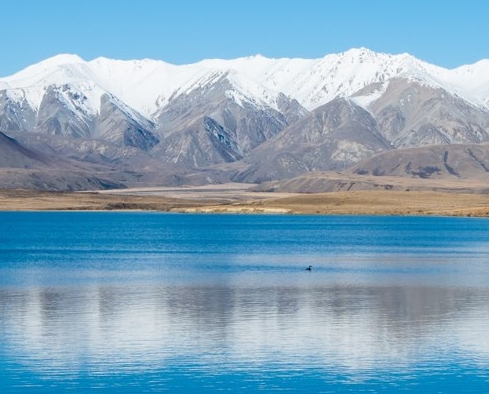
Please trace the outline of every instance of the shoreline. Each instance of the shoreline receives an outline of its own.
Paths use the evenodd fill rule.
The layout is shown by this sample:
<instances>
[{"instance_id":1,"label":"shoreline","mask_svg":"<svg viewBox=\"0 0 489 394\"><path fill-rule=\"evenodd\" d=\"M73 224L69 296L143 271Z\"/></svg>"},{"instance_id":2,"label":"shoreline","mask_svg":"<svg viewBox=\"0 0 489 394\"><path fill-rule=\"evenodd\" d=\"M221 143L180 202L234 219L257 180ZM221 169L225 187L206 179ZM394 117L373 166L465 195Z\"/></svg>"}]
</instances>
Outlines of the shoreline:
<instances>
[{"instance_id":1,"label":"shoreline","mask_svg":"<svg viewBox=\"0 0 489 394\"><path fill-rule=\"evenodd\" d=\"M222 185L216 187L172 188L153 188L150 193L140 189L136 191L129 189L112 191L90 192L56 192L0 189L0 211L144 211L190 213L287 214L349 215L445 216L489 217L489 195L481 194L422 191L396 191L388 190L331 192L327 193L294 193L252 192L247 189L250 185L228 188Z\"/></svg>"}]
</instances>

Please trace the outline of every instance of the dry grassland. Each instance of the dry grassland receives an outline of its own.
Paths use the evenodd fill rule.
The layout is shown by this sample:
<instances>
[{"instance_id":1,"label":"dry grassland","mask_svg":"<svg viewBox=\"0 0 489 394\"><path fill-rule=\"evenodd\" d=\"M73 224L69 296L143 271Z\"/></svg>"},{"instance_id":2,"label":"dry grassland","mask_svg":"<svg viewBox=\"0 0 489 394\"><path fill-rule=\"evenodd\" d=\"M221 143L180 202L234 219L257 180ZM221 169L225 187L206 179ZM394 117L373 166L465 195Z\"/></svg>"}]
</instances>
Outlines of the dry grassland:
<instances>
[{"instance_id":1,"label":"dry grassland","mask_svg":"<svg viewBox=\"0 0 489 394\"><path fill-rule=\"evenodd\" d=\"M151 194L132 190L99 193L45 192L18 190L0 190L0 210L18 211L41 210L145 210L173 212L199 212L321 214L398 215L484 216L489 216L489 195L423 191L355 191L309 194L265 193L247 192L244 188L228 189L226 193L222 189L195 189L183 188L179 198L178 190L152 189Z\"/></svg>"}]
</instances>

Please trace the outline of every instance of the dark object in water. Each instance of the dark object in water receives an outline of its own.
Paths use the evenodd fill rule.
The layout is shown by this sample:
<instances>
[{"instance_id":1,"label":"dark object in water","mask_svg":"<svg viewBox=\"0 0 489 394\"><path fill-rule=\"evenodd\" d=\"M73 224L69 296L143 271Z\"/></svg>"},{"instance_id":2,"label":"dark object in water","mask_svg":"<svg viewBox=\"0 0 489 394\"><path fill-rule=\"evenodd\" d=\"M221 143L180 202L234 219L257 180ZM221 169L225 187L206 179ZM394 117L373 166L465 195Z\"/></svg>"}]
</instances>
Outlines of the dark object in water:
<instances>
[{"instance_id":1,"label":"dark object in water","mask_svg":"<svg viewBox=\"0 0 489 394\"><path fill-rule=\"evenodd\" d=\"M306 269L306 270L311 271L312 270L312 266L310 264Z\"/></svg>"}]
</instances>

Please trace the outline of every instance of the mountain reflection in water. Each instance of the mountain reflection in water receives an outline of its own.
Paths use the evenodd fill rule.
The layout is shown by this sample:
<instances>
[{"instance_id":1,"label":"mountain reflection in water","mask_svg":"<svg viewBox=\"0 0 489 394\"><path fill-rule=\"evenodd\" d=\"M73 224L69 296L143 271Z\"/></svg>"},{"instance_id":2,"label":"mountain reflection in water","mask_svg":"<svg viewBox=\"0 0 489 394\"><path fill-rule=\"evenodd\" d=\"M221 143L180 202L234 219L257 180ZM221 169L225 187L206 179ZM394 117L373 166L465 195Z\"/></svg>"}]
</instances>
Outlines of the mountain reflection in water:
<instances>
[{"instance_id":1,"label":"mountain reflection in water","mask_svg":"<svg viewBox=\"0 0 489 394\"><path fill-rule=\"evenodd\" d=\"M485 340L489 323L489 290L477 288L364 286L360 287L346 286L276 287L178 286L146 285L39 288L0 291L1 327L8 346L19 361L39 370L52 370L54 365L68 374L83 365L95 370L122 368L151 369L186 360L199 365L225 369L230 367L245 368L265 366L272 362L296 368L308 367L354 371L366 371L372 368L406 367L424 357L443 358L452 353L466 355L489 366L489 339Z\"/></svg>"}]
</instances>

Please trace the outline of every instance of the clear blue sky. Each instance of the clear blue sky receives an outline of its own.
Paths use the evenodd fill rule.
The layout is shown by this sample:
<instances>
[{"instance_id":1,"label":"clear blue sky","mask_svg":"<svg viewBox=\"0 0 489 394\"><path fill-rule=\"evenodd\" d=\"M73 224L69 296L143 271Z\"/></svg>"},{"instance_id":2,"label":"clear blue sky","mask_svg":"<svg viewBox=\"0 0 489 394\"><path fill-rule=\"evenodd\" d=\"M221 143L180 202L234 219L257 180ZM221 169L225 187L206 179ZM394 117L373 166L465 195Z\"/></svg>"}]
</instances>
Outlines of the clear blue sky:
<instances>
[{"instance_id":1,"label":"clear blue sky","mask_svg":"<svg viewBox=\"0 0 489 394\"><path fill-rule=\"evenodd\" d=\"M0 76L7 76L31 64L60 53L76 53L87 61L100 56L118 59L154 58L177 64L191 63L207 58L234 58L258 53L268 57L292 57L315 58L361 46L377 51L396 54L406 52L426 61L451 68L489 57L489 0L257 0L3 0L0 8L2 15L0 39Z\"/></svg>"}]
</instances>

